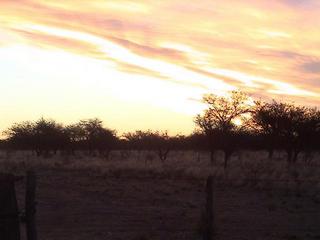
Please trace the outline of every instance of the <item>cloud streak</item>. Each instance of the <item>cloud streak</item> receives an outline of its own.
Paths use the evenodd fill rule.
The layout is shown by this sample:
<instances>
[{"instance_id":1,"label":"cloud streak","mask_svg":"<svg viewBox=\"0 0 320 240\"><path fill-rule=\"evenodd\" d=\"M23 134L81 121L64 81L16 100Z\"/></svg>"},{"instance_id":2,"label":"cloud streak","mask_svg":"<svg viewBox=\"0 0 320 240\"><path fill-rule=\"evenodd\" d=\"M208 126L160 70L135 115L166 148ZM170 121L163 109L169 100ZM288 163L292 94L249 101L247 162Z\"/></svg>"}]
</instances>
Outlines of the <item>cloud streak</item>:
<instances>
[{"instance_id":1,"label":"cloud streak","mask_svg":"<svg viewBox=\"0 0 320 240\"><path fill-rule=\"evenodd\" d=\"M161 81L168 91L174 85L189 88L184 97L187 103L189 99L200 99L202 93L209 91L219 93L232 89L241 89L254 95L266 98L287 98L302 104L320 105L320 88L319 83L320 75L320 52L318 45L320 38L319 4L316 0L300 1L290 0L286 1L266 0L261 1L243 0L218 1L202 0L196 4L178 0L151 1L147 0L135 1L124 0L110 1L94 0L90 1L80 0L71 1L51 0L19 0L15 1L3 0L0 4L2 11L0 18L0 48L6 48L13 45L34 47L51 51L62 51L95 60L104 61L110 69L126 76L134 75L150 81ZM132 83L129 76L125 81ZM198 93L197 97L189 87Z\"/></svg>"}]
</instances>

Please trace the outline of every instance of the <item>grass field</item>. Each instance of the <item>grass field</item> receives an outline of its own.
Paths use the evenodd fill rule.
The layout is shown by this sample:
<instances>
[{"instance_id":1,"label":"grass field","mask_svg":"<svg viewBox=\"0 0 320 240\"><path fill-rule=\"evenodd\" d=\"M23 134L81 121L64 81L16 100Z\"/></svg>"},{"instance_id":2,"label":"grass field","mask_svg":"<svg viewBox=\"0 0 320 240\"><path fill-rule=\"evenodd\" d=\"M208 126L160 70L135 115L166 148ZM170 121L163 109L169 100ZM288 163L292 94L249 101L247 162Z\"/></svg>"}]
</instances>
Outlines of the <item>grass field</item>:
<instances>
[{"instance_id":1,"label":"grass field","mask_svg":"<svg viewBox=\"0 0 320 240\"><path fill-rule=\"evenodd\" d=\"M205 202L205 180L208 175L213 175L215 180L214 197L216 239L320 239L320 155L314 154L312 160L301 158L297 165L288 168L284 154L276 153L275 159L267 159L267 152L239 152L232 157L229 169L225 172L222 165L222 155L218 152L214 166L209 163L209 153L183 152L172 152L166 162L162 163L153 152L126 152L114 151L108 160L97 157L90 157L80 153L73 157L67 156L53 156L45 158L37 158L29 152L8 153L2 152L0 156L1 171L24 175L27 169L34 169L38 175L37 212L39 239L57 240L62 239L147 239L198 239L202 226L201 220ZM18 182L16 188L18 193L19 205L23 208L24 182Z\"/></svg>"}]
</instances>

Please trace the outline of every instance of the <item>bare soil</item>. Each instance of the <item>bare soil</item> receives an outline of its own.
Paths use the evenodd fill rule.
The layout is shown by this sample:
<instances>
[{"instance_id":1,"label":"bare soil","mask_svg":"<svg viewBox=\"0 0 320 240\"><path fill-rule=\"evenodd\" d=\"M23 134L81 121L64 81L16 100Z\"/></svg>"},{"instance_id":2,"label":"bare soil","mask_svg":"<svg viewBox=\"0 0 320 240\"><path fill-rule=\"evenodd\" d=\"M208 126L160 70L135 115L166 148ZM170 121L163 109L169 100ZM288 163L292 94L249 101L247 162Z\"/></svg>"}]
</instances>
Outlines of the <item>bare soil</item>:
<instances>
[{"instance_id":1,"label":"bare soil","mask_svg":"<svg viewBox=\"0 0 320 240\"><path fill-rule=\"evenodd\" d=\"M130 240L147 240L200 239L199 232L202 226L201 218L205 203L205 184L203 180L185 177L176 178L172 177L128 174L116 175L106 175L98 174L88 171L62 170L43 170L38 172L37 207L37 225L39 240ZM306 193L273 188L267 189L258 189L254 187L228 187L222 184L216 184L214 191L215 225L216 234L215 239L285 239L289 240L308 239L320 239L320 200L313 195ZM16 185L20 208L23 208L24 183L20 182Z\"/></svg>"}]
</instances>

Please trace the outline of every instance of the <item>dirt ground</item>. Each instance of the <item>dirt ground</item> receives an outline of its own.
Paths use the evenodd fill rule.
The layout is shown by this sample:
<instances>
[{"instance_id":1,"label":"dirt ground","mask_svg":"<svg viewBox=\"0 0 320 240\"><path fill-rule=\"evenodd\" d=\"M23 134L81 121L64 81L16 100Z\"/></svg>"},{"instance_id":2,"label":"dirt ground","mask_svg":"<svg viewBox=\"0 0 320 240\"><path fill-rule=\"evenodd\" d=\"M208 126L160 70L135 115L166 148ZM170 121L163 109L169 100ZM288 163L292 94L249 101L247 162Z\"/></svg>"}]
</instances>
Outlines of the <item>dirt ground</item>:
<instances>
[{"instance_id":1,"label":"dirt ground","mask_svg":"<svg viewBox=\"0 0 320 240\"><path fill-rule=\"evenodd\" d=\"M37 209L37 224L39 240L105 240L109 239L120 240L146 240L201 239L198 233L201 228L201 213L205 204L205 184L203 180L188 178L169 178L158 176L124 176L95 174L89 171L53 170L45 170L38 172ZM214 191L215 225L216 234L215 239L285 239L289 240L300 239L320 239L320 201L307 194L271 189L259 190L252 187L227 187L217 184ZM20 182L16 185L20 208L23 207L24 183Z\"/></svg>"}]
</instances>

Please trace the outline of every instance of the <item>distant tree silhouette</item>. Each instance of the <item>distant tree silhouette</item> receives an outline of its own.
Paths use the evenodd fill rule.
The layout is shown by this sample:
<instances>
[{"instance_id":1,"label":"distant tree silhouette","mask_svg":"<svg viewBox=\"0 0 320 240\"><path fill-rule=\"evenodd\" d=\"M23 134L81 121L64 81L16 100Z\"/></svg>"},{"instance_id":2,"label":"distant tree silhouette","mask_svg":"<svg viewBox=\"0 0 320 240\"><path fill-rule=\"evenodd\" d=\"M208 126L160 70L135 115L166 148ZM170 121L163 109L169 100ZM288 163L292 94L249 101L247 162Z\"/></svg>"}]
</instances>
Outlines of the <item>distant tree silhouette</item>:
<instances>
[{"instance_id":1,"label":"distant tree silhouette","mask_svg":"<svg viewBox=\"0 0 320 240\"><path fill-rule=\"evenodd\" d=\"M74 124L73 124L66 126L64 130L69 139L66 149L67 147L67 151L73 155L75 155L75 151L78 150L80 150L84 148L86 139L86 133L83 127L78 123Z\"/></svg>"},{"instance_id":2,"label":"distant tree silhouette","mask_svg":"<svg viewBox=\"0 0 320 240\"><path fill-rule=\"evenodd\" d=\"M58 150L63 148L67 143L68 142L68 138L64 131L64 129L62 125L53 120L47 120L43 118L41 118L33 124L33 136L32 141L34 145L34 148L38 156L42 155L43 154L48 155L50 151L52 151L56 154Z\"/></svg>"},{"instance_id":3,"label":"distant tree silhouette","mask_svg":"<svg viewBox=\"0 0 320 240\"><path fill-rule=\"evenodd\" d=\"M207 136L202 132L197 130L195 131L189 135L184 137L184 141L183 143L185 147L182 149L193 150L197 153L196 154L197 160L200 161L201 159L201 152L206 151L211 149L211 146L207 140L208 140ZM209 159L213 159L213 155L212 157Z\"/></svg>"},{"instance_id":4,"label":"distant tree silhouette","mask_svg":"<svg viewBox=\"0 0 320 240\"><path fill-rule=\"evenodd\" d=\"M98 119L83 120L78 123L70 125L66 127L52 120L47 120L42 118L34 122L24 122L15 124L4 132L7 137L7 142L12 148L26 150L31 150L36 152L37 156L44 155L48 155L51 151L56 154L58 150L67 150L74 154L75 149L88 150L92 154L97 150L101 156L108 158L111 150L114 149L118 141L115 131L103 127L102 122Z\"/></svg>"},{"instance_id":5,"label":"distant tree silhouette","mask_svg":"<svg viewBox=\"0 0 320 240\"><path fill-rule=\"evenodd\" d=\"M5 140L0 140L0 148L1 150L5 150L7 146L7 141Z\"/></svg>"},{"instance_id":6,"label":"distant tree silhouette","mask_svg":"<svg viewBox=\"0 0 320 240\"><path fill-rule=\"evenodd\" d=\"M110 129L104 128L101 120L96 118L94 119L82 120L78 123L78 127L72 129L77 131L79 139L83 139L85 147L88 149L90 154L92 155L96 149L101 155L102 155L108 159L111 151L117 143L116 131Z\"/></svg>"},{"instance_id":7,"label":"distant tree silhouette","mask_svg":"<svg viewBox=\"0 0 320 240\"><path fill-rule=\"evenodd\" d=\"M269 155L269 158L272 158L274 153L275 148L280 148L280 144L281 126L281 115L283 115L282 105L279 105L275 102L271 103L267 103L259 101L257 101L252 116L252 126L258 133L262 135L264 139L265 147L268 151Z\"/></svg>"},{"instance_id":8,"label":"distant tree silhouette","mask_svg":"<svg viewBox=\"0 0 320 240\"><path fill-rule=\"evenodd\" d=\"M68 139L64 132L63 126L57 123L53 120L47 120L42 118L34 122L35 123L29 122L16 123L5 132L6 136L7 134L9 144L13 147L19 149L26 149L31 150L36 152L37 156L44 155L42 154L48 155L50 151L57 152L57 150L62 148L67 143Z\"/></svg>"},{"instance_id":9,"label":"distant tree silhouette","mask_svg":"<svg viewBox=\"0 0 320 240\"><path fill-rule=\"evenodd\" d=\"M203 151L207 150L209 146L207 146L207 138L205 134L203 132L199 131L194 131L194 132L184 138L185 143L183 144L187 145L186 148L198 151Z\"/></svg>"},{"instance_id":10,"label":"distant tree silhouette","mask_svg":"<svg viewBox=\"0 0 320 240\"><path fill-rule=\"evenodd\" d=\"M152 132L150 131L148 137L147 135L147 140L150 141L151 148L155 150L157 152L158 156L162 162L165 162L167 158L170 151L172 150L173 146L173 145L169 136L167 132L157 132L159 131Z\"/></svg>"},{"instance_id":11,"label":"distant tree silhouette","mask_svg":"<svg viewBox=\"0 0 320 240\"><path fill-rule=\"evenodd\" d=\"M299 128L300 135L302 144L303 146L303 150L308 153L315 150L320 150L320 112L318 109L314 108L308 108L305 112L305 120L301 126Z\"/></svg>"},{"instance_id":12,"label":"distant tree silhouette","mask_svg":"<svg viewBox=\"0 0 320 240\"><path fill-rule=\"evenodd\" d=\"M146 150L150 150L149 142L147 140L147 136L149 135L149 131L145 131L137 130L139 131L124 133L123 136L124 140L125 138L127 148L136 150L137 152L137 160L140 160L141 151L144 149Z\"/></svg>"},{"instance_id":13,"label":"distant tree silhouette","mask_svg":"<svg viewBox=\"0 0 320 240\"><path fill-rule=\"evenodd\" d=\"M21 123L16 123L4 132L4 134L7 138L7 142L9 147L12 148L24 150L34 150L34 130L34 124L31 122L26 121Z\"/></svg>"},{"instance_id":14,"label":"distant tree silhouette","mask_svg":"<svg viewBox=\"0 0 320 240\"><path fill-rule=\"evenodd\" d=\"M132 133L128 133L124 134L124 136L132 147L133 148L139 151L144 150L152 151L156 152L160 160L164 163L168 156L170 151L178 148L179 143L183 141L181 136L169 136L167 131L162 132L158 131L146 130L148 131L137 131Z\"/></svg>"},{"instance_id":15,"label":"distant tree silhouette","mask_svg":"<svg viewBox=\"0 0 320 240\"><path fill-rule=\"evenodd\" d=\"M194 120L197 126L196 131L188 136L179 135L170 136L167 131L137 131L123 134L122 139L118 138L115 130L104 127L102 121L96 118L83 120L71 125L65 126L53 120L41 118L33 122L15 123L4 132L5 139L0 141L0 148L10 150L31 150L39 156L45 156L59 151L74 155L76 151L85 151L92 155L98 154L108 159L111 151L115 149L128 150L134 149L138 151L138 159L142 150L154 151L164 164L172 150L196 150L198 154L198 160L200 160L200 151L209 150L211 162L214 163L214 152L221 149L224 153L224 168L228 167L229 158L236 149L259 149L268 150L270 159L272 157L274 150L285 150L287 154L287 160L289 164L297 162L301 153L305 153L305 157L310 156L313 151L320 150L320 111L315 108L310 108L288 103L274 101L270 102L257 101L253 104L248 104L249 100L248 95L234 90L226 98L210 94L203 97L203 101L207 106L203 113L196 116Z\"/></svg>"},{"instance_id":16,"label":"distant tree silhouette","mask_svg":"<svg viewBox=\"0 0 320 240\"><path fill-rule=\"evenodd\" d=\"M313 148L314 143L317 132L317 127L320 122L320 116L319 112L315 109L305 107L297 106L291 106L285 125L284 136L285 147L288 155L288 162L292 163L296 162L299 154L303 151L308 151L309 148Z\"/></svg>"},{"instance_id":17,"label":"distant tree silhouette","mask_svg":"<svg viewBox=\"0 0 320 240\"><path fill-rule=\"evenodd\" d=\"M274 101L270 103L259 102L256 106L256 108L252 116L252 121L257 127L256 129L262 133L266 140L266 144L269 151L269 157L271 157L275 148L283 148L287 153L287 159L288 163L292 163L296 162L300 152L313 146L317 133L317 127L319 124L320 115L317 109L298 106L293 104Z\"/></svg>"},{"instance_id":18,"label":"distant tree silhouette","mask_svg":"<svg viewBox=\"0 0 320 240\"><path fill-rule=\"evenodd\" d=\"M245 128L245 115L250 113L251 109L248 103L248 96L241 92L237 91L233 91L230 93L230 97L222 97L211 94L203 96L203 102L207 104L208 108L203 113L196 116L195 121L196 125L206 134L208 143L210 144L211 157L211 161L213 161L213 154L215 150L219 148L224 151L224 168L227 168L229 158L234 151L236 146L236 143L234 139L237 133ZM238 119L244 122L242 125L238 125L234 122Z\"/></svg>"}]
</instances>

